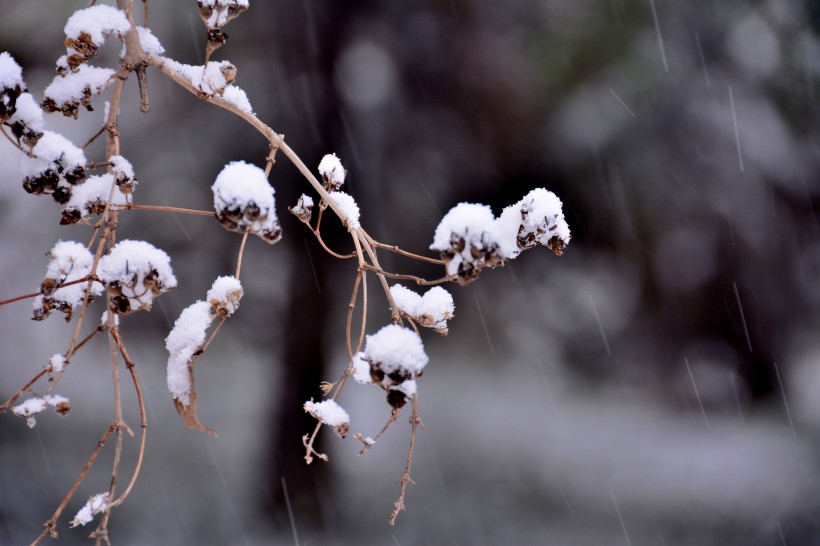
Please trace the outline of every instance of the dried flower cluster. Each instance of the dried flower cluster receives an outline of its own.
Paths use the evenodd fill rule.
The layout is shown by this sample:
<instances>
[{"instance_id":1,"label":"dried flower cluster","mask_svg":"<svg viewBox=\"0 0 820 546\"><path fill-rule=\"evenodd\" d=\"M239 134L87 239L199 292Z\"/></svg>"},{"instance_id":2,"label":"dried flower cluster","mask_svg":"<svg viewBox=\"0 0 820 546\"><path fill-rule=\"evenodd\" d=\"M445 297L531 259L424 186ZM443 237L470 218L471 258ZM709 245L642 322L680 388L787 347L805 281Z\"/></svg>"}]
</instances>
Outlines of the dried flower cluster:
<instances>
[{"instance_id":1,"label":"dried flower cluster","mask_svg":"<svg viewBox=\"0 0 820 546\"><path fill-rule=\"evenodd\" d=\"M282 232L275 209L274 189L267 181L267 177L262 169L241 161L237 161L226 165L217 177L212 187L214 198L214 206L218 220L227 230L242 233L247 232L256 235L271 244L280 240Z\"/></svg>"},{"instance_id":2,"label":"dried flower cluster","mask_svg":"<svg viewBox=\"0 0 820 546\"><path fill-rule=\"evenodd\" d=\"M157 297L178 286L168 254L146 241L120 237L118 215L141 209L191 213L215 218L225 229L242 234L235 274L217 277L204 299L184 307L164 341L168 351L167 384L173 403L186 426L216 434L198 420L194 369L222 324L237 311L245 290L239 279L246 240L251 233L272 244L283 236L269 177L276 151L286 156L301 172L314 193L302 195L290 211L305 225L329 254L355 264L356 275L348 308L345 336L349 359L340 379L320 385L325 399L304 401L303 409L317 420L314 431L303 436L306 462L329 457L313 448L319 431L325 424L343 439L349 435L352 419L337 399L348 378L383 389L390 409L388 423L374 437L353 433L368 451L398 418L403 407L411 407L411 431L407 462L390 524L403 508L419 421L418 382L429 361L418 326L446 335L455 312L453 295L438 285L421 294L401 285L388 285L388 278L431 285L447 282L470 283L485 268L497 267L516 257L521 251L542 244L560 256L571 237L557 197L543 188L535 189L496 218L488 206L461 202L448 212L436 229L431 247L442 259L417 255L377 241L362 227L361 211L353 195L340 191L348 174L336 154L326 154L318 164L318 173L309 169L279 135L257 118L244 91L235 85L237 67L228 61L210 61L211 53L225 42L224 25L248 8L248 0L197 0L198 11L209 31L203 66L186 65L164 56L165 50L149 29L135 25L132 2L117 0L119 9L100 3L74 13L65 26L66 55L57 60L57 74L46 90L41 106L27 90L20 67L8 53L0 52L0 130L19 151L24 190L30 193L50 195L61 205L60 224L86 224L93 227L89 244L61 240L50 250L46 273L36 293L3 302L33 298L35 320L43 320L57 310L76 323L68 349L51 357L35 377L0 406L0 413L9 410L34 427L37 416L51 406L62 416L72 408L67 398L53 392L77 352L100 332L109 339L114 383L114 420L102 436L85 469L34 543L55 532L60 515L83 481L85 473L111 437L117 438L109 491L91 496L69 525L84 525L103 513L95 538L107 541L108 514L127 497L140 471L148 423L137 370L121 337L119 317L150 308ZM137 180L133 166L120 152L118 112L126 79L136 73L142 110L147 111L145 70L152 68L203 100L227 110L248 122L266 138L271 148L263 169L245 161L231 161L218 173L212 186L213 212L135 203ZM42 110L74 118L110 87L111 93L102 130L90 142L105 134L105 155L88 162L84 151L58 133L46 130ZM131 431L123 417L119 378L121 360L132 380L140 412L139 456L130 482L120 494L116 490L125 431ZM379 251L394 253L444 270L434 280L387 272L379 265ZM321 222L324 213L336 215L346 229L355 250L341 255L328 248L321 236ZM368 336L368 280L377 278L390 311L389 322ZM124 45L117 68L99 68L88 65L108 37L117 37ZM85 338L79 338L89 304L104 291L106 304L101 320ZM48 385L40 392L35 386L45 377ZM353 324L358 309L360 325Z\"/></svg>"},{"instance_id":3,"label":"dried flower cluster","mask_svg":"<svg viewBox=\"0 0 820 546\"><path fill-rule=\"evenodd\" d=\"M495 218L490 207L480 204L460 203L448 212L437 227L431 249L439 251L447 266L448 274L457 276L459 284L467 284L475 280L483 269L499 266L518 256L522 250L538 245L546 246L559 256L571 239L569 228L564 218L560 201L551 191L539 188L532 191L516 204L506 207L499 217Z\"/></svg>"}]
</instances>

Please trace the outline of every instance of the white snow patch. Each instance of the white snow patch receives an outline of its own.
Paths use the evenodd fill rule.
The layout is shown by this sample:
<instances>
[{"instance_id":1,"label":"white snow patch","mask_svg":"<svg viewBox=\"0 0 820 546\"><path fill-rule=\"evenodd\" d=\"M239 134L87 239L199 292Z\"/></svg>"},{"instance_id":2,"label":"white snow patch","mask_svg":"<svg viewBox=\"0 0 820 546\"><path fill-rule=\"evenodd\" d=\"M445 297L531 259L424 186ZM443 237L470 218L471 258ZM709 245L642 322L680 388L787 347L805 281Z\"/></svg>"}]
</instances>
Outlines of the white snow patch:
<instances>
[{"instance_id":1,"label":"white snow patch","mask_svg":"<svg viewBox=\"0 0 820 546\"><path fill-rule=\"evenodd\" d=\"M236 278L232 276L220 276L214 282L207 294L206 299L220 315L224 314L230 316L238 309L239 303L243 295L243 288L241 282Z\"/></svg>"},{"instance_id":2,"label":"white snow patch","mask_svg":"<svg viewBox=\"0 0 820 546\"><path fill-rule=\"evenodd\" d=\"M25 84L22 75L22 70L13 57L6 51L0 53L0 92L7 89L14 89L18 87L25 90Z\"/></svg>"},{"instance_id":3,"label":"white snow patch","mask_svg":"<svg viewBox=\"0 0 820 546\"><path fill-rule=\"evenodd\" d=\"M167 383L170 393L186 407L190 404L191 383L188 369L188 365L194 354L200 350L206 341L206 332L212 321L211 306L208 302L198 301L183 310L165 340L169 356L167 364Z\"/></svg>"},{"instance_id":4,"label":"white snow patch","mask_svg":"<svg viewBox=\"0 0 820 546\"><path fill-rule=\"evenodd\" d=\"M398 325L392 324L384 327L374 334L366 336L366 340L364 352L366 359L375 364L386 374L396 372L413 377L419 375L427 364L429 359L425 352L420 336L413 330Z\"/></svg>"},{"instance_id":5,"label":"white snow patch","mask_svg":"<svg viewBox=\"0 0 820 546\"><path fill-rule=\"evenodd\" d=\"M107 507L109 496L107 492L103 493L99 493L91 497L83 507L78 512L69 524L71 528L80 525L84 525L92 521L94 516L104 511Z\"/></svg>"},{"instance_id":6,"label":"white snow patch","mask_svg":"<svg viewBox=\"0 0 820 546\"><path fill-rule=\"evenodd\" d=\"M350 418L347 412L337 403L331 399L315 403L311 400L304 403L304 410L315 418L331 427L337 427L350 423Z\"/></svg>"},{"instance_id":7,"label":"white snow patch","mask_svg":"<svg viewBox=\"0 0 820 546\"><path fill-rule=\"evenodd\" d=\"M106 37L113 33L122 36L130 30L130 25L124 12L105 4L98 4L87 8L76 11L68 20L64 28L65 33L67 38L79 39L83 33L87 34L92 42L98 47L104 43Z\"/></svg>"},{"instance_id":8,"label":"white snow patch","mask_svg":"<svg viewBox=\"0 0 820 546\"><path fill-rule=\"evenodd\" d=\"M332 191L329 195L342 210L347 217L347 229L355 229L360 227L360 211L358 206L353 197L346 193L339 191Z\"/></svg>"}]
</instances>

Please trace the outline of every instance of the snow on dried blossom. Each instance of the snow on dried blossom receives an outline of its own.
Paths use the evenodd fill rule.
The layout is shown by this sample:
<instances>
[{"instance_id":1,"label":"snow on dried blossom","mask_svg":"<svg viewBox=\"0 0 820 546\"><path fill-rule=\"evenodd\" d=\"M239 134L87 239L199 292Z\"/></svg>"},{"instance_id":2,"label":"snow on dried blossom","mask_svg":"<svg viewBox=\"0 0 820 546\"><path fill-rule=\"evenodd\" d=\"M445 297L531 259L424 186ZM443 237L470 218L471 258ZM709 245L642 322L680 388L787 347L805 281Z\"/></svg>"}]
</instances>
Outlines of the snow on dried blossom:
<instances>
[{"instance_id":1,"label":"snow on dried blossom","mask_svg":"<svg viewBox=\"0 0 820 546\"><path fill-rule=\"evenodd\" d=\"M98 275L111 293L109 307L113 312L124 315L141 309L150 310L153 300L161 294L176 287L177 280L173 273L168 254L145 241L123 240L115 245L108 254L102 257L99 263Z\"/></svg>"},{"instance_id":2,"label":"snow on dried blossom","mask_svg":"<svg viewBox=\"0 0 820 546\"><path fill-rule=\"evenodd\" d=\"M269 183L262 169L242 161L234 161L225 166L217 177L212 187L217 220L228 230L241 233L248 232L257 235L268 243L276 243L281 237L281 229L275 209L274 189Z\"/></svg>"}]
</instances>

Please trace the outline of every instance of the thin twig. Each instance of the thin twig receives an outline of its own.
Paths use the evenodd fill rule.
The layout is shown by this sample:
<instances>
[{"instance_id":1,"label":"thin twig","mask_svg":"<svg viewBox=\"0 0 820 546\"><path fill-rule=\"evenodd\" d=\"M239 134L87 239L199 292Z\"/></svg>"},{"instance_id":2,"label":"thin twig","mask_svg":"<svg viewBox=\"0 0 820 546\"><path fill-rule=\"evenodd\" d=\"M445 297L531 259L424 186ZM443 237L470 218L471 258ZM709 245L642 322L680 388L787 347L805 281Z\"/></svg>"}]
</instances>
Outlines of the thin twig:
<instances>
[{"instance_id":1,"label":"thin twig","mask_svg":"<svg viewBox=\"0 0 820 546\"><path fill-rule=\"evenodd\" d=\"M5 402L0 408L0 413L3 413L9 409L23 393L28 391L34 383L35 383L48 372L48 368L45 368L36 375L30 380Z\"/></svg>"},{"instance_id":2,"label":"thin twig","mask_svg":"<svg viewBox=\"0 0 820 546\"><path fill-rule=\"evenodd\" d=\"M388 272L368 264L364 267L368 270L383 274L385 277L398 280L407 280L412 281L419 285L423 286L436 285L452 281L456 278L452 276L448 276L432 280L428 280L417 276L402 274L397 274Z\"/></svg>"},{"instance_id":3,"label":"thin twig","mask_svg":"<svg viewBox=\"0 0 820 546\"><path fill-rule=\"evenodd\" d=\"M334 257L341 259L347 259L352 258L357 256L355 251L345 255L340 254L330 249L323 240L320 232L317 227L317 229L311 230L324 250L328 253Z\"/></svg>"},{"instance_id":4,"label":"thin twig","mask_svg":"<svg viewBox=\"0 0 820 546\"><path fill-rule=\"evenodd\" d=\"M88 147L90 145L100 136L104 133L106 129L106 125L104 125L93 135L83 144L81 148L84 149Z\"/></svg>"},{"instance_id":5,"label":"thin twig","mask_svg":"<svg viewBox=\"0 0 820 546\"><path fill-rule=\"evenodd\" d=\"M0 127L0 131L13 146L26 155L30 157L34 157L33 153L29 150L26 150L22 147L13 139L8 135L2 127Z\"/></svg>"},{"instance_id":6,"label":"thin twig","mask_svg":"<svg viewBox=\"0 0 820 546\"><path fill-rule=\"evenodd\" d=\"M33 293L19 296L5 300L0 301L0 306L6 305L18 301L35 297L43 294L40 291ZM85 282L92 280L97 280L98 282L102 282L98 278L89 276L85 276L85 277L61 284L55 290L66 287Z\"/></svg>"},{"instance_id":7,"label":"thin twig","mask_svg":"<svg viewBox=\"0 0 820 546\"><path fill-rule=\"evenodd\" d=\"M135 210L154 211L171 212L214 217L216 212L167 206L145 205L131 203L123 208L119 207L113 210L121 211L124 210Z\"/></svg>"},{"instance_id":8,"label":"thin twig","mask_svg":"<svg viewBox=\"0 0 820 546\"><path fill-rule=\"evenodd\" d=\"M48 533L53 538L57 538L56 525L59 518L96 459L105 444L110 436L117 428L116 424L112 424L106 431L97 443L97 446L87 461L71 488L62 501L49 520L44 524L45 528L39 536L32 542L31 546L36 546Z\"/></svg>"},{"instance_id":9,"label":"thin twig","mask_svg":"<svg viewBox=\"0 0 820 546\"><path fill-rule=\"evenodd\" d=\"M389 245L381 243L373 239L365 232L364 233L371 245L377 248L382 248L406 257L438 265L446 266L446 262L443 260L415 254L403 250L395 245Z\"/></svg>"},{"instance_id":10,"label":"thin twig","mask_svg":"<svg viewBox=\"0 0 820 546\"><path fill-rule=\"evenodd\" d=\"M422 424L419 417L418 402L418 396L414 393L412 404L412 413L410 418L411 432L410 442L406 464L405 471L399 483L400 487L400 493L398 498L394 504L394 509L391 515L389 522L391 526L395 525L396 520L400 512L405 509L404 500L408 483L414 483L410 476L411 469L415 445L415 438L418 425Z\"/></svg>"},{"instance_id":11,"label":"thin twig","mask_svg":"<svg viewBox=\"0 0 820 546\"><path fill-rule=\"evenodd\" d=\"M140 384L136 374L134 362L130 357L122 341L118 328L114 328L111 332L115 340L132 378L137 396L140 414L141 434L137 462L130 481L128 485L116 500L109 505L113 508L121 504L130 493L140 472L143 461L147 432L147 419L144 398Z\"/></svg>"},{"instance_id":12,"label":"thin twig","mask_svg":"<svg viewBox=\"0 0 820 546\"><path fill-rule=\"evenodd\" d=\"M236 270L235 278L238 280L240 277L241 268L242 264L244 251L249 234L249 231L245 231L241 243L238 256Z\"/></svg>"}]
</instances>

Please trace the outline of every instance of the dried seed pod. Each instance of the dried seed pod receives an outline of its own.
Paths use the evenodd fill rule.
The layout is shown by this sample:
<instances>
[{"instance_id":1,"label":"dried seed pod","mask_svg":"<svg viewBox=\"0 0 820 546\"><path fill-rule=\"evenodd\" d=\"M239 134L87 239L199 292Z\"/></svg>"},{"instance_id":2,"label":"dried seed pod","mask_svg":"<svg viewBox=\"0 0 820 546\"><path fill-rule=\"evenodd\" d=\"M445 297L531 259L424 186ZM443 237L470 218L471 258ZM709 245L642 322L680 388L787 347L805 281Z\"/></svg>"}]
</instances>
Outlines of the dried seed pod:
<instances>
[{"instance_id":1,"label":"dried seed pod","mask_svg":"<svg viewBox=\"0 0 820 546\"><path fill-rule=\"evenodd\" d=\"M294 207L288 207L289 211L300 219L303 223L309 224L311 221L314 202L313 198L303 193Z\"/></svg>"},{"instance_id":2,"label":"dried seed pod","mask_svg":"<svg viewBox=\"0 0 820 546\"><path fill-rule=\"evenodd\" d=\"M249 232L272 244L281 239L282 230L275 212L274 190L268 182L263 170L253 165L239 161L230 163L223 168L212 186L216 218L227 230L242 233Z\"/></svg>"}]
</instances>

